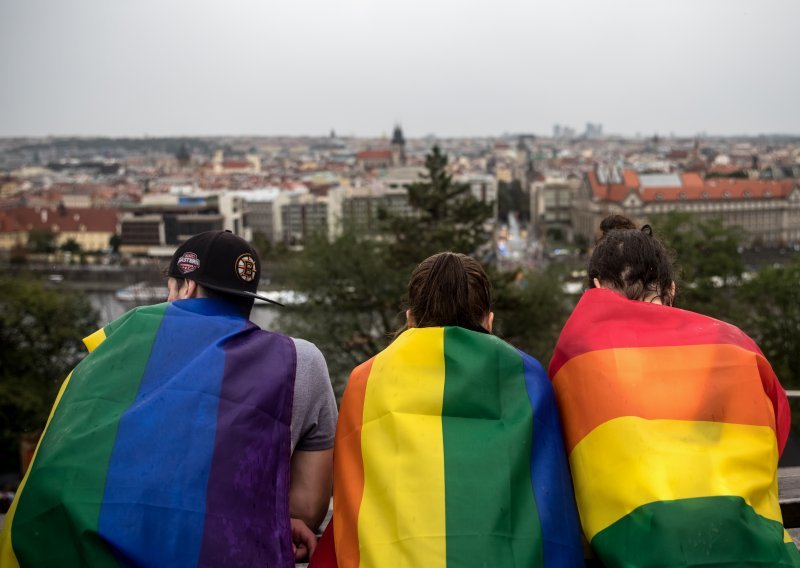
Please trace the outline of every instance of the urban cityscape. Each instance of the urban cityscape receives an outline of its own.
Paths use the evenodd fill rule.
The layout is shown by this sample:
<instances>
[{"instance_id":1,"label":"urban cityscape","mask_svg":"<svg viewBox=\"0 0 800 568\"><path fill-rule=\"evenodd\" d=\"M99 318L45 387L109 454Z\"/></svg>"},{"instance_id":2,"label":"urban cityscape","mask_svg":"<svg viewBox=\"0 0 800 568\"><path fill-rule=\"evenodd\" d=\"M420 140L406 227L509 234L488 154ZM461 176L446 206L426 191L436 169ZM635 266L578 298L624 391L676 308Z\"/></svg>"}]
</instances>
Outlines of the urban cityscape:
<instances>
[{"instance_id":1,"label":"urban cityscape","mask_svg":"<svg viewBox=\"0 0 800 568\"><path fill-rule=\"evenodd\" d=\"M795 137L717 138L603 137L602 126L589 123L583 133L556 124L550 136L527 134L469 139L406 138L401 124L387 130L392 134L372 139L342 138L333 133L317 138L97 139L7 139L0 142L0 250L7 261L35 251L43 235L54 253L67 253L87 264L108 262L109 250L134 263L166 257L188 236L205 230L228 229L248 239L263 239L271 245L300 250L306 240L319 233L334 239L346 225L367 233L377 223L379 210L409 214L407 186L422 179L426 154L437 144L449 158L448 171L458 183L468 184L475 198L494 204L493 245L499 260L530 266L563 249L590 243L602 217L620 212L643 223L654 216L672 211L692 213L700 218L719 217L726 226L741 228L744 246L797 250L800 245L800 147ZM516 234L508 234L510 208L500 209L504 194L518 192L511 222Z\"/></svg>"},{"instance_id":2,"label":"urban cityscape","mask_svg":"<svg viewBox=\"0 0 800 568\"><path fill-rule=\"evenodd\" d=\"M112 3L102 0L0 2L0 476L0 565L378 566L580 566L800 565L800 81L795 71L800 5L792 0L705 0L693 3L627 0L479 3L455 1L261 3L249 0Z\"/></svg>"}]
</instances>

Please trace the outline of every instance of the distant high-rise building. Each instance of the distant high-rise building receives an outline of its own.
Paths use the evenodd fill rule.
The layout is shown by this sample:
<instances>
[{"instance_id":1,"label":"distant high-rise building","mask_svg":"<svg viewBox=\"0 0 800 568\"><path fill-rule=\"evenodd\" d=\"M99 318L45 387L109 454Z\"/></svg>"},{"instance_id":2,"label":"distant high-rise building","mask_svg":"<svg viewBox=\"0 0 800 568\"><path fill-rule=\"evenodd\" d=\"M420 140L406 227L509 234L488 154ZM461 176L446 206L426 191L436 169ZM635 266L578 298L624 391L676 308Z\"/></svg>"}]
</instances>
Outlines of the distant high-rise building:
<instances>
[{"instance_id":1,"label":"distant high-rise building","mask_svg":"<svg viewBox=\"0 0 800 568\"><path fill-rule=\"evenodd\" d=\"M603 134L603 127L601 123L594 124L596 123L586 122L586 129L584 135L587 139L597 139L602 138Z\"/></svg>"}]
</instances>

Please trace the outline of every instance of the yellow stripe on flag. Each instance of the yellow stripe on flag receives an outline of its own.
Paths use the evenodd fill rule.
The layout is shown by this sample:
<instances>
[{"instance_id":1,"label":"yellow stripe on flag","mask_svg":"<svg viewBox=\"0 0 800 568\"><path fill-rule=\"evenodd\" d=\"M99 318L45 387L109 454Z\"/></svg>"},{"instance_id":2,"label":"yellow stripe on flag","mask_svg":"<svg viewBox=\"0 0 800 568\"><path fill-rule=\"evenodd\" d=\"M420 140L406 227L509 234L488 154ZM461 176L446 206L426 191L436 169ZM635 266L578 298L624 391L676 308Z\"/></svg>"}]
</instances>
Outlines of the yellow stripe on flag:
<instances>
[{"instance_id":1,"label":"yellow stripe on flag","mask_svg":"<svg viewBox=\"0 0 800 568\"><path fill-rule=\"evenodd\" d=\"M106 339L106 334L104 328L102 328L88 336L83 339L83 342L89 352L92 352L98 346Z\"/></svg>"},{"instance_id":2,"label":"yellow stripe on flag","mask_svg":"<svg viewBox=\"0 0 800 568\"><path fill-rule=\"evenodd\" d=\"M576 446L570 455L570 462L581 521L587 536L590 540L598 533L642 505L658 501L717 496L741 496L760 516L782 522L778 499L776 467L778 456L775 432L767 426L676 420L649 420L637 417L621 417L598 426Z\"/></svg>"},{"instance_id":3,"label":"yellow stripe on flag","mask_svg":"<svg viewBox=\"0 0 800 568\"><path fill-rule=\"evenodd\" d=\"M375 358L366 389L361 443L364 468L364 492L358 520L358 533L362 567L384 566L388 560L393 566L434 568L446 566L445 487L442 422L441 417L445 376L443 349L444 334L442 328L422 328L406 333ZM421 335L430 337L413 342L414 349L409 349L410 340Z\"/></svg>"},{"instance_id":4,"label":"yellow stripe on flag","mask_svg":"<svg viewBox=\"0 0 800 568\"><path fill-rule=\"evenodd\" d=\"M19 568L19 564L13 550L11 533L13 521L19 499L24 489L29 474L36 459L41 441L44 437L58 405L71 379L72 373L71 371L62 384L49 416L44 430L37 445L33 457L23 478L16 492L15 497L4 519L0 536L0 568Z\"/></svg>"}]
</instances>

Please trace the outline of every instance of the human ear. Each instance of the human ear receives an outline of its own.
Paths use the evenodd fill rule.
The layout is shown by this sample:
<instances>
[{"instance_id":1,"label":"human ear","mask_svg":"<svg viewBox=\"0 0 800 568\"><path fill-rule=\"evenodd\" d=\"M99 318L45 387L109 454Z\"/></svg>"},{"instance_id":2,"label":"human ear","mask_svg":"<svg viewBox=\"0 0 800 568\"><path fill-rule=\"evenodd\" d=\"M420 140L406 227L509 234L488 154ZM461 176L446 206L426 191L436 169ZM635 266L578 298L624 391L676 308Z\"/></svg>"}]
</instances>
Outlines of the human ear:
<instances>
[{"instance_id":1,"label":"human ear","mask_svg":"<svg viewBox=\"0 0 800 568\"><path fill-rule=\"evenodd\" d=\"M195 298L198 297L198 287L197 282L193 280L187 279L185 282L185 284L181 290L182 298L183 299Z\"/></svg>"},{"instance_id":2,"label":"human ear","mask_svg":"<svg viewBox=\"0 0 800 568\"><path fill-rule=\"evenodd\" d=\"M490 333L492 332L493 321L494 319L494 314L493 312L489 312L485 319L483 323L484 328Z\"/></svg>"}]
</instances>

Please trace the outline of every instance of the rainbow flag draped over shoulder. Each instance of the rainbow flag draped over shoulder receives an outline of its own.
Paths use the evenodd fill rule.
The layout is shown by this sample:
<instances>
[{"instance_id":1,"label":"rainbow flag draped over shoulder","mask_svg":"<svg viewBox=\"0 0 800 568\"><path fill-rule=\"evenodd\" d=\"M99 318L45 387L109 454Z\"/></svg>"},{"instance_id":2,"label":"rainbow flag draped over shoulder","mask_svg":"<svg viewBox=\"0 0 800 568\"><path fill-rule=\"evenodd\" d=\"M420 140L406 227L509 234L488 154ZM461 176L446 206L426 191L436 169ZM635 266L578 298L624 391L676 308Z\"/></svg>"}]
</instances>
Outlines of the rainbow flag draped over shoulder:
<instances>
[{"instance_id":1,"label":"rainbow flag draped over shoulder","mask_svg":"<svg viewBox=\"0 0 800 568\"><path fill-rule=\"evenodd\" d=\"M291 412L296 356L292 339L263 331L219 300L192 299L135 309L83 341L91 351L64 382L35 455L4 523L0 545L0 564L3 568L21 566L294 566L288 512Z\"/></svg>"},{"instance_id":2,"label":"rainbow flag draped over shoulder","mask_svg":"<svg viewBox=\"0 0 800 568\"><path fill-rule=\"evenodd\" d=\"M353 371L342 401L335 442L333 510L335 553L340 568L391 566L417 568L489 566L515 567L583 565L580 532L552 387L541 366L534 359L490 335L456 327L408 329L385 350Z\"/></svg>"},{"instance_id":3,"label":"rainbow flag draped over shoulder","mask_svg":"<svg viewBox=\"0 0 800 568\"><path fill-rule=\"evenodd\" d=\"M593 289L585 293L562 331L549 369L561 413L583 531L599 558L608 566L725 566L740 565L799 566L800 556L783 527L778 500L777 461L787 439L790 419L786 396L768 362L753 341L734 326L692 312L629 300L609 290Z\"/></svg>"}]
</instances>

